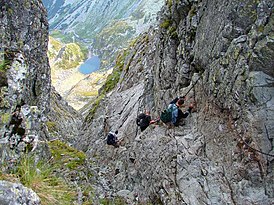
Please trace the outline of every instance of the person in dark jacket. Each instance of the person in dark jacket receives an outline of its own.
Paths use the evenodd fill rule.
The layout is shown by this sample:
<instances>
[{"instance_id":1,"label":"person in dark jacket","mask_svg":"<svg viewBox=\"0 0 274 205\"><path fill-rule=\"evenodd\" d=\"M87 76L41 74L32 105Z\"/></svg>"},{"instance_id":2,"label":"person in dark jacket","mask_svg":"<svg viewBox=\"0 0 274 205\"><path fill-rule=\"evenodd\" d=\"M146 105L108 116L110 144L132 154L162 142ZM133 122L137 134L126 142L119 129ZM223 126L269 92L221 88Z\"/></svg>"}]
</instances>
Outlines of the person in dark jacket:
<instances>
[{"instance_id":1,"label":"person in dark jacket","mask_svg":"<svg viewBox=\"0 0 274 205\"><path fill-rule=\"evenodd\" d=\"M136 123L139 127L140 125L141 132L145 130L150 124L153 124L159 121L158 119L156 120L152 120L150 114L150 112L149 111L145 111L145 113L142 113L137 116Z\"/></svg>"},{"instance_id":2,"label":"person in dark jacket","mask_svg":"<svg viewBox=\"0 0 274 205\"><path fill-rule=\"evenodd\" d=\"M13 124L12 130L10 134L10 137L15 134L19 135L20 137L21 135L21 139L25 134L26 130L23 127L24 122L23 115L21 112L21 106L19 105L17 105L13 113L12 114L11 119L8 125L8 130Z\"/></svg>"},{"instance_id":3,"label":"person in dark jacket","mask_svg":"<svg viewBox=\"0 0 274 205\"><path fill-rule=\"evenodd\" d=\"M115 148L119 147L119 141L117 136L118 132L118 131L117 129L114 133L110 131L107 136L107 144L110 145L114 146Z\"/></svg>"},{"instance_id":4,"label":"person in dark jacket","mask_svg":"<svg viewBox=\"0 0 274 205\"><path fill-rule=\"evenodd\" d=\"M171 123L175 126L178 126L182 118L185 118L190 114L193 107L193 105L191 104L188 109L184 112L180 109L183 105L185 100L185 97L177 97L171 101L168 107L168 108L172 108L172 119Z\"/></svg>"}]
</instances>

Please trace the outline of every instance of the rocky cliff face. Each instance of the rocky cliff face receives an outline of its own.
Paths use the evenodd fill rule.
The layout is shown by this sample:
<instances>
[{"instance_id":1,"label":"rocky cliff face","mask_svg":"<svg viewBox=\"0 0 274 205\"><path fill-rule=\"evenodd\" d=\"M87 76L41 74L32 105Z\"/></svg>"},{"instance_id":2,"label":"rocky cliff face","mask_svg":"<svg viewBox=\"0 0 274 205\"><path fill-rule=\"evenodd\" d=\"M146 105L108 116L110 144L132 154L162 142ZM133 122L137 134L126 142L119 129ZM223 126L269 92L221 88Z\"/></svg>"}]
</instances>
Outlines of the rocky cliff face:
<instances>
[{"instance_id":1,"label":"rocky cliff face","mask_svg":"<svg viewBox=\"0 0 274 205\"><path fill-rule=\"evenodd\" d=\"M273 204L273 136L273 96L274 92L273 83L273 2L269 0L252 1L218 0L169 0L161 12L159 25L132 42L130 49L126 50L117 57L116 67L104 86L100 91L100 96L94 101L82 127L79 138L75 139L81 118L76 112L65 103L55 91L50 89L50 80L48 62L46 55L47 27L44 10L40 1L24 1L5 1L1 6L1 51L3 51L0 70L1 80L1 134L5 133L4 125L8 123L11 112L16 105L23 104L22 109L30 136L37 136L41 139L52 139L61 135L71 143L85 151L92 163L83 168L85 156L58 141L52 143L57 158L65 155L58 148L67 148L66 155L57 171L77 184L81 181L92 187L83 193L80 186L77 191L79 204L86 198L124 197L131 204ZM135 122L137 114L145 109L151 110L152 116L157 118L173 97L187 94L186 109L190 102L196 102L196 109L185 121L185 125L169 129L164 124L152 125L141 133L137 128ZM0 140L1 172L7 172L7 161L14 163L13 155L20 155L20 149L11 150L5 138ZM11 194L9 202L5 192L0 193L0 200L4 203L25 203L24 199L34 196L34 201L27 203L39 204L39 200L34 193L24 189L16 200ZM117 148L106 145L105 138L109 130L118 130L123 143ZM23 188L18 184L0 183L9 194L10 187ZM47 126L43 125L44 116L51 110ZM45 153L48 153L46 149L35 149ZM52 135L47 136L46 126ZM45 143L36 143L36 147ZM49 99L51 91L51 107ZM188 92L193 84L194 88ZM77 167L78 171L71 169Z\"/></svg>"},{"instance_id":2,"label":"rocky cliff face","mask_svg":"<svg viewBox=\"0 0 274 205\"><path fill-rule=\"evenodd\" d=\"M46 12L41 1L5 1L1 1L0 29L1 43L0 41L1 55L1 78L5 79L1 86L0 114L1 114L0 128L1 138L0 142L1 164L1 173L7 173L15 164L20 158L23 151L27 149L29 143L31 143L31 150L37 151L37 156L41 157L45 155L46 150L43 144L38 146L38 140L47 139L47 134L43 122L46 122L46 116L49 111L50 99L50 88L51 84L50 77L50 70L46 53L47 52L48 32L48 25L46 17ZM11 185L7 183L2 183L1 186L7 186L2 190L7 190L1 194L1 201L5 204L13 203L16 204L26 203L33 193L27 190L16 193L18 197L17 199L9 189L23 189L18 185ZM15 125L8 126L11 121L11 115L14 111L16 106L21 106L21 115L24 119L20 125L21 135L25 136L24 140L20 140L18 128L16 131ZM36 194L32 201L29 201L30 204L41 204ZM23 130L26 133L22 134Z\"/></svg>"},{"instance_id":3,"label":"rocky cliff face","mask_svg":"<svg viewBox=\"0 0 274 205\"><path fill-rule=\"evenodd\" d=\"M15 1L16 2L4 1L1 5L1 29L0 33L1 37L1 46L3 59L10 67L6 73L8 80L10 96L13 96L10 100L11 106L14 106L22 101L30 105L38 105L42 112L47 112L49 108L50 77L50 71L47 56L44 54L47 52L48 34L48 24L46 18L46 12L41 2L35 3L28 1L24 1L24 9L20 9L22 3Z\"/></svg>"},{"instance_id":4,"label":"rocky cliff face","mask_svg":"<svg viewBox=\"0 0 274 205\"><path fill-rule=\"evenodd\" d=\"M51 87L50 69L47 56L48 30L47 15L41 1L32 1L28 0L20 1L9 1L3 0L0 6L0 34L1 38L0 45L0 74L1 78L0 83L0 154L1 157L0 162L1 169L0 174L0 180L14 180L19 181L20 176L23 183L30 188L31 184L29 179L42 176L45 168L38 168L38 164L51 157L47 140L59 138L59 135L66 136L66 141L71 142L71 134L75 137L74 130L78 128L81 117L70 107L62 99ZM33 191L22 186L23 185L1 181L0 204L40 204L40 199ZM13 112L17 106L21 106L20 116L22 120L15 121L11 124ZM40 182L36 181L39 185L34 186L38 192L41 190L41 177ZM23 165L19 163L25 159L29 161ZM67 122L60 125L61 119ZM30 171L33 167L35 171ZM42 198L46 195L41 194ZM10 175L12 169L13 175ZM22 173L18 174L21 169ZM78 155L76 160L79 160ZM28 179L24 178L26 175ZM25 167L28 171L24 170Z\"/></svg>"},{"instance_id":5,"label":"rocky cliff face","mask_svg":"<svg viewBox=\"0 0 274 205\"><path fill-rule=\"evenodd\" d=\"M22 106L21 112L24 118L24 128L29 137L33 139L46 138L45 128L43 124L46 120L46 115L49 111L50 85L51 87L50 74L50 70L46 53L47 52L48 32L48 24L46 18L46 12L41 2L24 1L22 6L22 2L16 1L4 1L1 5L1 16L0 20L1 28L0 32L1 38L1 65L2 63L1 72L7 81L1 85L1 136L6 136L11 135L12 125L9 129L2 127L8 124L14 111L16 106ZM6 150L5 146L1 146L1 152L3 155L2 161L10 157L5 154Z\"/></svg>"},{"instance_id":6,"label":"rocky cliff face","mask_svg":"<svg viewBox=\"0 0 274 205\"><path fill-rule=\"evenodd\" d=\"M115 89L103 96L105 90L101 90L101 98L94 102L94 107L87 116L78 148L84 149L97 166L97 182L98 196L111 195L126 197L130 204L150 202L154 204L269 204L273 203L273 165L274 161L273 138L273 108L274 104L273 71L274 34L273 27L273 2L269 0L222 1L186 0L175 1L169 0L161 12L159 26L139 38L132 47L118 57L117 64L122 71L119 81ZM142 133L136 130L135 118L139 112L145 109L151 110L153 117L157 117L160 113L175 96L184 95L195 84L186 101L186 109L189 102L196 102L196 110L185 121L185 125L170 129L163 125L152 125ZM122 146L116 149L106 145L105 138L108 131L119 129L118 136L123 139Z\"/></svg>"}]
</instances>

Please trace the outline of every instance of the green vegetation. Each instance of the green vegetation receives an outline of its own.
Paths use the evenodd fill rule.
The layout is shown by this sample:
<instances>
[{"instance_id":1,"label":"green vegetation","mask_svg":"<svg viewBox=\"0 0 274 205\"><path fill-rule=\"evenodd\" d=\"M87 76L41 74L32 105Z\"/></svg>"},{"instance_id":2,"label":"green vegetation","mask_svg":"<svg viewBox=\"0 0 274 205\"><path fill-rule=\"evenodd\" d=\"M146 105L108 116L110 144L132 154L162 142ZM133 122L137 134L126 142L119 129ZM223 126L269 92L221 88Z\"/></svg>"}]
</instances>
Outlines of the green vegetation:
<instances>
[{"instance_id":1,"label":"green vegetation","mask_svg":"<svg viewBox=\"0 0 274 205\"><path fill-rule=\"evenodd\" d=\"M1 121L3 124L7 124L8 123L10 118L10 114L9 113L5 113L1 115Z\"/></svg>"},{"instance_id":2,"label":"green vegetation","mask_svg":"<svg viewBox=\"0 0 274 205\"><path fill-rule=\"evenodd\" d=\"M62 178L56 176L54 170L54 163L50 162L42 161L35 163L34 156L26 154L21 157L21 158L18 164L14 169L12 173L7 174L3 173L0 173L0 179L13 182L20 182L25 186L32 189L33 191L37 193L41 200L41 205L57 205L72 204L72 202L76 200L76 191L72 187L68 186Z\"/></svg>"},{"instance_id":3,"label":"green vegetation","mask_svg":"<svg viewBox=\"0 0 274 205\"><path fill-rule=\"evenodd\" d=\"M124 199L119 197L115 197L114 199L102 199L100 200L100 204L105 205L125 205L127 204L125 200Z\"/></svg>"},{"instance_id":4,"label":"green vegetation","mask_svg":"<svg viewBox=\"0 0 274 205\"><path fill-rule=\"evenodd\" d=\"M175 27L171 26L168 28L168 34L171 36L169 37L176 39L174 38L178 38L178 34Z\"/></svg>"},{"instance_id":5,"label":"green vegetation","mask_svg":"<svg viewBox=\"0 0 274 205\"><path fill-rule=\"evenodd\" d=\"M74 148L69 146L65 143L61 141L57 140L54 141L50 142L49 143L50 150L51 152L53 157L56 162L55 166L59 167L63 167L64 165L68 168L71 169L75 169L78 167L83 165L85 161L86 157L84 153L81 151L79 151Z\"/></svg>"},{"instance_id":6,"label":"green vegetation","mask_svg":"<svg viewBox=\"0 0 274 205\"><path fill-rule=\"evenodd\" d=\"M89 112L89 113L86 118L85 121L90 122L92 120L97 109L98 108L101 101L105 96L106 95L102 94L101 95L97 97L93 103L93 107L92 108Z\"/></svg>"},{"instance_id":7,"label":"green vegetation","mask_svg":"<svg viewBox=\"0 0 274 205\"><path fill-rule=\"evenodd\" d=\"M13 166L13 170L9 173L4 173L0 171L0 180L5 180L7 181L21 183L25 186L32 189L33 191L37 193L41 200L41 205L60 205L75 204L77 197L77 191L75 185L69 185L68 182L63 179L63 173L68 173L71 169L73 173L77 173L76 171L82 170L86 157L84 153L75 149L60 141L56 140L48 143L51 153L53 157L49 160L41 160L37 161L34 155L30 155L30 153L22 155L16 166ZM92 185L84 185L80 188L83 192L83 204L88 205L93 204L92 199Z\"/></svg>"},{"instance_id":8,"label":"green vegetation","mask_svg":"<svg viewBox=\"0 0 274 205\"><path fill-rule=\"evenodd\" d=\"M12 9L10 8L7 9L9 15L12 15L14 13Z\"/></svg>"},{"instance_id":9,"label":"green vegetation","mask_svg":"<svg viewBox=\"0 0 274 205\"><path fill-rule=\"evenodd\" d=\"M172 21L168 19L164 20L160 25L160 27L166 29L171 25Z\"/></svg>"},{"instance_id":10,"label":"green vegetation","mask_svg":"<svg viewBox=\"0 0 274 205\"><path fill-rule=\"evenodd\" d=\"M265 32L264 31L264 25L261 25L257 27L257 31L261 33Z\"/></svg>"},{"instance_id":11,"label":"green vegetation","mask_svg":"<svg viewBox=\"0 0 274 205\"><path fill-rule=\"evenodd\" d=\"M128 56L129 52L128 50L124 50L123 53L119 54L116 60L116 64L114 69L112 73L108 76L104 86L104 93L107 93L113 89L117 84L119 82L120 76L124 66L126 57Z\"/></svg>"},{"instance_id":12,"label":"green vegetation","mask_svg":"<svg viewBox=\"0 0 274 205\"><path fill-rule=\"evenodd\" d=\"M48 121L47 123L46 121L47 128L48 126L48 130L51 134L52 133L57 131L57 127L56 122Z\"/></svg>"},{"instance_id":13,"label":"green vegetation","mask_svg":"<svg viewBox=\"0 0 274 205\"><path fill-rule=\"evenodd\" d=\"M189 12L190 19L191 18L196 15L197 11L197 7L194 5L193 4Z\"/></svg>"},{"instance_id":14,"label":"green vegetation","mask_svg":"<svg viewBox=\"0 0 274 205\"><path fill-rule=\"evenodd\" d=\"M171 10L172 4L172 0L167 0L167 4L170 11Z\"/></svg>"},{"instance_id":15,"label":"green vegetation","mask_svg":"<svg viewBox=\"0 0 274 205\"><path fill-rule=\"evenodd\" d=\"M80 48L79 45L78 45L74 43L70 43L66 45L63 53L62 54L61 61L58 61L56 64L57 67L63 69L68 69L75 68L83 61L85 57L83 53L82 53Z\"/></svg>"},{"instance_id":16,"label":"green vegetation","mask_svg":"<svg viewBox=\"0 0 274 205\"><path fill-rule=\"evenodd\" d=\"M0 72L5 72L7 70L10 63L8 60L1 60L0 63Z\"/></svg>"},{"instance_id":17,"label":"green vegetation","mask_svg":"<svg viewBox=\"0 0 274 205\"><path fill-rule=\"evenodd\" d=\"M69 33L63 34L61 31L57 30L52 30L50 34L50 40L52 39L56 39L54 40L60 43L58 44L66 44L73 43L77 44L80 48L81 51L85 57L86 58L88 54L88 47L87 49L86 44L81 42L77 40L74 40L73 33ZM61 48L57 49L59 51L60 49Z\"/></svg>"},{"instance_id":18,"label":"green vegetation","mask_svg":"<svg viewBox=\"0 0 274 205\"><path fill-rule=\"evenodd\" d=\"M136 46L139 39L139 36L133 39L129 42L129 47L135 47Z\"/></svg>"},{"instance_id":19,"label":"green vegetation","mask_svg":"<svg viewBox=\"0 0 274 205\"><path fill-rule=\"evenodd\" d=\"M64 34L60 31L58 30L54 30L50 32L50 36L51 36L56 39L57 39L63 43L69 43L73 42L73 34L71 33Z\"/></svg>"},{"instance_id":20,"label":"green vegetation","mask_svg":"<svg viewBox=\"0 0 274 205\"><path fill-rule=\"evenodd\" d=\"M92 96L98 96L98 91L96 90L92 90L94 91L81 91L80 90L79 95L87 97Z\"/></svg>"},{"instance_id":21,"label":"green vegetation","mask_svg":"<svg viewBox=\"0 0 274 205\"><path fill-rule=\"evenodd\" d=\"M50 35L49 38L49 43L48 56L50 59L55 58L63 46L63 44L59 41L58 41L52 37Z\"/></svg>"}]
</instances>

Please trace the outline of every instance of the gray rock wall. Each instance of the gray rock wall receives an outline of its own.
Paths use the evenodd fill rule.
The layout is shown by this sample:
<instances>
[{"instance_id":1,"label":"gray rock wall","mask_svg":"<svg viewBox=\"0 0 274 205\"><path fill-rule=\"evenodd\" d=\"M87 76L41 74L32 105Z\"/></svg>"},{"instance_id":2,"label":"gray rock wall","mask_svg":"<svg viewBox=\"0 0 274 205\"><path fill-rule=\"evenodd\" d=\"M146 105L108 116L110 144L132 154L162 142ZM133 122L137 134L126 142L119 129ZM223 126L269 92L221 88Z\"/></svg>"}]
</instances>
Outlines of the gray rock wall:
<instances>
[{"instance_id":1,"label":"gray rock wall","mask_svg":"<svg viewBox=\"0 0 274 205\"><path fill-rule=\"evenodd\" d=\"M41 204L40 199L37 194L30 189L27 188L22 185L17 183L13 183L5 181L0 181L0 190L1 188L0 197L0 204L3 205L20 205L24 204L29 205L39 205Z\"/></svg>"},{"instance_id":2,"label":"gray rock wall","mask_svg":"<svg viewBox=\"0 0 274 205\"><path fill-rule=\"evenodd\" d=\"M125 196L129 204L151 202L155 204L269 204L273 203L273 115L273 42L273 2L269 0L255 1L251 0L241 1L198 1L167 1L159 17L159 26L141 37L129 51L124 63L124 69L117 87L97 104L97 109L91 113L83 128L82 141L78 143L78 147L86 150L96 166L95 170L98 174L96 180L97 196ZM185 108L195 100L197 112L192 113L183 126L168 130L165 125L152 125L142 133L136 133L135 118L140 111L150 109L153 117L158 117L160 113L175 96L184 95L198 79L196 86L188 95ZM106 145L105 140L108 130L119 130L118 136L123 139L122 146L116 149ZM253 150L257 149L265 154Z\"/></svg>"},{"instance_id":3,"label":"gray rock wall","mask_svg":"<svg viewBox=\"0 0 274 205\"><path fill-rule=\"evenodd\" d=\"M48 137L43 123L47 120L46 115L48 114L50 105L50 88L51 84L50 75L50 69L47 56L48 34L48 30L47 15L41 1L32 1L28 0L20 1L5 1L1 1L0 30L1 42L0 40L1 56L1 64L6 65L0 69L2 74L6 78L6 82L1 85L1 99L0 112L1 118L0 125L1 143L0 147L1 153L1 165L5 164L5 160L11 159L15 160L20 157L20 151L24 150L28 143L32 142L33 151L36 148L39 140L44 140ZM11 120L11 116L17 105L22 106L21 113L23 120L19 126L25 130L25 139L16 134L11 135L13 125L7 126ZM8 154L15 145L16 154ZM45 154L43 150L40 150L41 153ZM21 146L19 146L21 138Z\"/></svg>"},{"instance_id":4,"label":"gray rock wall","mask_svg":"<svg viewBox=\"0 0 274 205\"><path fill-rule=\"evenodd\" d=\"M10 81L14 81L14 86L8 88L12 97L11 106L22 101L30 105L38 105L40 110L43 112L47 112L49 107L50 79L50 72L47 55L48 35L48 27L46 10L44 8L41 1L31 1L27 0L21 1L9 1L3 0L1 6L1 16L0 20L1 28L0 32L1 38L1 48L4 53L9 56L7 58L13 66L9 69L7 74Z\"/></svg>"}]
</instances>

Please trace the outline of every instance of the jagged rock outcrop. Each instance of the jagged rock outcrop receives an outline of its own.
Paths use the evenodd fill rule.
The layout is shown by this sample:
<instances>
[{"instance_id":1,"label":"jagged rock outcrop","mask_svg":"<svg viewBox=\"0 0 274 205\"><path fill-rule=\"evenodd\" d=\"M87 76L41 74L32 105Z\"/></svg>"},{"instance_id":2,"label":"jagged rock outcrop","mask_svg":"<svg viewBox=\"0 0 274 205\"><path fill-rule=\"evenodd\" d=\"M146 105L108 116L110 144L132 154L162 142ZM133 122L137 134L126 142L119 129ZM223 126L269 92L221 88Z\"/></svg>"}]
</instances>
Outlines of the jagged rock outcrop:
<instances>
[{"instance_id":1,"label":"jagged rock outcrop","mask_svg":"<svg viewBox=\"0 0 274 205\"><path fill-rule=\"evenodd\" d=\"M24 9L21 9L22 5L22 2L16 1L6 1L4 0L1 5L1 22L0 20L1 28L0 32L1 38L1 48L4 55L4 59L10 66L6 74L7 74L9 83L9 92L12 96L11 100L11 106L22 101L27 104L32 105L37 105L42 112L48 111L49 105L50 81L50 72L47 55L44 54L47 52L48 34L48 26L46 12L40 0L36 3L31 1L25 1L24 5Z\"/></svg>"},{"instance_id":2,"label":"jagged rock outcrop","mask_svg":"<svg viewBox=\"0 0 274 205\"><path fill-rule=\"evenodd\" d=\"M53 127L57 129L54 133L65 135L67 140L71 140L71 135L77 135L76 130L81 118L73 109L63 102L60 96L51 90L51 86L50 69L47 56L48 34L48 25L46 12L40 0L36 1L29 0L21 1L9 1L3 0L0 6L0 35L1 39L0 44L0 71L1 75L0 94L0 153L1 179L11 180L13 177L17 180L22 179L22 174L18 174L18 167L23 158L29 159L28 164L21 170L24 174L24 168L28 169L33 168L36 176L28 170L25 172L35 179L41 172L36 168L40 162L47 162L51 155L47 141L60 136L51 136L48 131ZM36 194L20 185L2 181L1 183L0 204L40 204L40 200ZM66 122L66 125L60 126L59 122ZM12 169L14 176L9 177ZM56 120L56 125L49 120ZM36 158L33 163L30 158ZM27 183L23 179L22 183ZM47 116L50 112L50 118ZM62 108L58 107L62 104Z\"/></svg>"},{"instance_id":3,"label":"jagged rock outcrop","mask_svg":"<svg viewBox=\"0 0 274 205\"><path fill-rule=\"evenodd\" d=\"M49 111L50 88L51 84L50 77L50 70L46 53L48 40L48 25L46 17L46 12L41 2L24 1L23 7L21 1L2 1L1 6L1 12L0 21L1 27L0 31L1 39L0 45L1 49L1 61L2 65L1 70L6 79L6 83L1 86L1 108L0 112L1 116L1 139L1 143L0 148L2 157L1 164L5 164L5 160L17 160L20 156L20 150L24 151L28 143L32 142L33 149L36 149L38 140L45 140L47 136L44 123L47 120L46 115ZM18 132L14 133L15 131L14 125L10 124L12 114L18 105L22 107L20 113L23 119L19 126L22 131L23 129L25 135L22 132L20 137ZM14 144L23 144L19 151L9 156L9 148L14 147ZM21 147L17 145L16 149ZM44 151L37 149L42 153ZM23 140L22 136L26 136Z\"/></svg>"},{"instance_id":4,"label":"jagged rock outcrop","mask_svg":"<svg viewBox=\"0 0 274 205\"><path fill-rule=\"evenodd\" d=\"M22 184L8 182L6 181L0 181L0 191L1 189L0 196L0 204L3 205L20 205L24 204L31 205L41 205L40 200L37 194L30 189L27 188L21 185Z\"/></svg>"},{"instance_id":5,"label":"jagged rock outcrop","mask_svg":"<svg viewBox=\"0 0 274 205\"><path fill-rule=\"evenodd\" d=\"M169 0L161 11L159 27L142 36L124 55L123 61L116 64L124 64L120 80L115 89L100 100L94 102L94 107L87 116L82 135L78 147L85 150L97 166L97 196L126 196L129 204L145 203L149 201L155 204L263 204L270 205L273 201L273 165L274 161L273 138L274 96L273 79L273 32L273 2L269 0L222 1L190 0ZM160 113L175 96L184 95L198 79L198 82L189 94L186 105L192 101L196 102L197 112L192 113L183 126L169 129L162 125L152 125L145 131L136 133L135 119L138 113L144 109L150 109L156 118ZM118 136L123 139L122 146L115 149L105 143L107 131L119 129Z\"/></svg>"}]
</instances>

